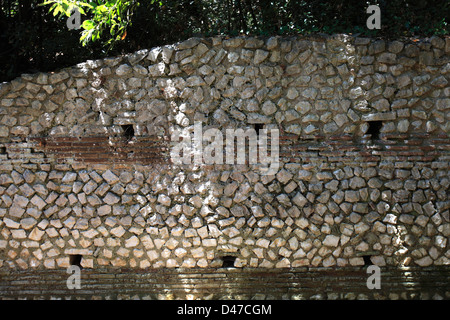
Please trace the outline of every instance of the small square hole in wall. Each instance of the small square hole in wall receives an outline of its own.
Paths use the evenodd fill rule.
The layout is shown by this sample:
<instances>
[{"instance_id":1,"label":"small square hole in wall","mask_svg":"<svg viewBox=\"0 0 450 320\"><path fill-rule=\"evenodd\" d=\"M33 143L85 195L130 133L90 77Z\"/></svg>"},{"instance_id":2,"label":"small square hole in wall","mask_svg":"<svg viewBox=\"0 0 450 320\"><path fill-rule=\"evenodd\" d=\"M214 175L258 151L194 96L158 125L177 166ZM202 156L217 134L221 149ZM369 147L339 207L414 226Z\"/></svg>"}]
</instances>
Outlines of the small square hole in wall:
<instances>
[{"instance_id":1,"label":"small square hole in wall","mask_svg":"<svg viewBox=\"0 0 450 320\"><path fill-rule=\"evenodd\" d=\"M221 256L222 264L221 268L233 268L236 258L235 256L223 256L222 258Z\"/></svg>"},{"instance_id":2,"label":"small square hole in wall","mask_svg":"<svg viewBox=\"0 0 450 320\"><path fill-rule=\"evenodd\" d=\"M364 266L368 266L373 265L373 264L371 260L371 256L369 255L366 255L362 256L362 257L364 261Z\"/></svg>"},{"instance_id":3,"label":"small square hole in wall","mask_svg":"<svg viewBox=\"0 0 450 320\"><path fill-rule=\"evenodd\" d=\"M6 147L0 147L0 154L6 154Z\"/></svg>"},{"instance_id":4,"label":"small square hole in wall","mask_svg":"<svg viewBox=\"0 0 450 320\"><path fill-rule=\"evenodd\" d=\"M262 123L256 123L255 125L254 123L254 128L256 132L257 136L259 136L260 131L258 131L264 128L264 124Z\"/></svg>"},{"instance_id":5,"label":"small square hole in wall","mask_svg":"<svg viewBox=\"0 0 450 320\"><path fill-rule=\"evenodd\" d=\"M367 122L369 126L366 133L371 135L371 140L378 140L380 137L380 131L382 127L382 121L369 121Z\"/></svg>"},{"instance_id":6,"label":"small square hole in wall","mask_svg":"<svg viewBox=\"0 0 450 320\"><path fill-rule=\"evenodd\" d=\"M134 128L132 124L129 124L125 125L121 125L123 132L123 136L127 138L127 140L131 140L135 135Z\"/></svg>"},{"instance_id":7,"label":"small square hole in wall","mask_svg":"<svg viewBox=\"0 0 450 320\"><path fill-rule=\"evenodd\" d=\"M78 254L72 254L74 255L69 255L69 264L77 266L81 268L81 265L82 255Z\"/></svg>"}]
</instances>

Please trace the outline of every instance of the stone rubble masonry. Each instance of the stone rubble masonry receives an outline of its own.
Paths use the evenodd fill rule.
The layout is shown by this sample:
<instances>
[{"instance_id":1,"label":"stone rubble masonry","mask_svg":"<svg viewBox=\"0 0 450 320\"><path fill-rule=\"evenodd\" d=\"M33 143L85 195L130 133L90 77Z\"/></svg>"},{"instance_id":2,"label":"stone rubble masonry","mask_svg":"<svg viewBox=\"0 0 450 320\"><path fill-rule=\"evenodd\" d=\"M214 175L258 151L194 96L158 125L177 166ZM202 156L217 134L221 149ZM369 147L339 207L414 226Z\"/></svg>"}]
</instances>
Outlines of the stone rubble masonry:
<instances>
[{"instance_id":1,"label":"stone rubble masonry","mask_svg":"<svg viewBox=\"0 0 450 320\"><path fill-rule=\"evenodd\" d=\"M371 262L380 266L448 266L450 262L449 136L450 128L450 65L448 40L439 38L393 41L336 35L327 37L213 38L193 38L179 43L100 60L92 60L55 72L24 75L0 86L0 269L67 268L71 255L82 255L81 265L85 268L213 268L222 266L224 257L235 257L234 266L244 268L357 267ZM280 167L275 175L261 175L258 165L172 165L168 156L171 134L175 129L192 128L196 121L201 121L204 128L274 128L280 129Z\"/></svg>"}]
</instances>

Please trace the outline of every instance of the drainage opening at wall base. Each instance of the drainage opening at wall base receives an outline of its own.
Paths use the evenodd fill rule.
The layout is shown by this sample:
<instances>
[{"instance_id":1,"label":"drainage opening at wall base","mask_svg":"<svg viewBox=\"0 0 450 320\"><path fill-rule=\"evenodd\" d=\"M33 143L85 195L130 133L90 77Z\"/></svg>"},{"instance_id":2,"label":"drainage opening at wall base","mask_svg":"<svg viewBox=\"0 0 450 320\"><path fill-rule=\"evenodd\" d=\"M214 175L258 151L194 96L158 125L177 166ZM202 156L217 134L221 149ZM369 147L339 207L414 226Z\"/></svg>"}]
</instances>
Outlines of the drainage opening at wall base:
<instances>
[{"instance_id":1,"label":"drainage opening at wall base","mask_svg":"<svg viewBox=\"0 0 450 320\"><path fill-rule=\"evenodd\" d=\"M126 140L131 140L135 135L135 133L134 128L132 124L128 124L126 125L121 125L121 127L123 132L123 136L128 139Z\"/></svg>"},{"instance_id":2,"label":"drainage opening at wall base","mask_svg":"<svg viewBox=\"0 0 450 320\"><path fill-rule=\"evenodd\" d=\"M71 266L73 265L77 266L81 268L82 255L78 254L72 254L74 255L69 255L69 263Z\"/></svg>"},{"instance_id":3,"label":"drainage opening at wall base","mask_svg":"<svg viewBox=\"0 0 450 320\"><path fill-rule=\"evenodd\" d=\"M368 121L368 128L366 132L366 134L369 134L371 140L378 140L380 137L380 131L382 127L382 121Z\"/></svg>"},{"instance_id":4,"label":"drainage opening at wall base","mask_svg":"<svg viewBox=\"0 0 450 320\"><path fill-rule=\"evenodd\" d=\"M235 263L236 258L235 256L227 255L228 256L223 256L219 258L223 261L222 262L221 268L233 268Z\"/></svg>"}]
</instances>

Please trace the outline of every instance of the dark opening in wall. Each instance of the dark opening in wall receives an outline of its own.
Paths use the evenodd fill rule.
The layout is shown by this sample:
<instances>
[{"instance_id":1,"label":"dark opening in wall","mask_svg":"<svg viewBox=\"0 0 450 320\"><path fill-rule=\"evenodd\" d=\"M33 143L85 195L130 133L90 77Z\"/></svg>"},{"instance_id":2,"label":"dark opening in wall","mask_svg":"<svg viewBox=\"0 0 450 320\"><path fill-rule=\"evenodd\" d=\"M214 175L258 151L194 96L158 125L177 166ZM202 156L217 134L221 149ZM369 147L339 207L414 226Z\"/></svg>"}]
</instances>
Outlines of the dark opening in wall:
<instances>
[{"instance_id":1,"label":"dark opening in wall","mask_svg":"<svg viewBox=\"0 0 450 320\"><path fill-rule=\"evenodd\" d=\"M69 264L77 266L81 268L81 265L82 255L78 254L73 254L75 255L69 255Z\"/></svg>"},{"instance_id":2,"label":"dark opening in wall","mask_svg":"<svg viewBox=\"0 0 450 320\"><path fill-rule=\"evenodd\" d=\"M221 256L222 264L221 268L233 268L235 263L236 257L232 256L223 256L222 258Z\"/></svg>"},{"instance_id":3,"label":"dark opening in wall","mask_svg":"<svg viewBox=\"0 0 450 320\"><path fill-rule=\"evenodd\" d=\"M0 154L6 154L6 147L0 147Z\"/></svg>"},{"instance_id":4,"label":"dark opening in wall","mask_svg":"<svg viewBox=\"0 0 450 320\"><path fill-rule=\"evenodd\" d=\"M370 134L371 136L371 140L378 140L379 138L380 132L382 125L382 121L369 121L368 124L369 126L367 131L366 134Z\"/></svg>"},{"instance_id":5,"label":"dark opening in wall","mask_svg":"<svg viewBox=\"0 0 450 320\"><path fill-rule=\"evenodd\" d=\"M255 125L254 123L254 128L255 130L257 135L259 136L259 130L263 129L264 128L264 124L260 123L256 123Z\"/></svg>"},{"instance_id":6,"label":"dark opening in wall","mask_svg":"<svg viewBox=\"0 0 450 320\"><path fill-rule=\"evenodd\" d=\"M368 266L373 265L372 261L371 260L371 255L366 255L362 256L362 257L364 261L364 266Z\"/></svg>"},{"instance_id":7,"label":"dark opening in wall","mask_svg":"<svg viewBox=\"0 0 450 320\"><path fill-rule=\"evenodd\" d=\"M131 140L135 135L134 129L133 125L129 124L125 125L121 125L123 132L123 136L127 138L127 140Z\"/></svg>"}]
</instances>

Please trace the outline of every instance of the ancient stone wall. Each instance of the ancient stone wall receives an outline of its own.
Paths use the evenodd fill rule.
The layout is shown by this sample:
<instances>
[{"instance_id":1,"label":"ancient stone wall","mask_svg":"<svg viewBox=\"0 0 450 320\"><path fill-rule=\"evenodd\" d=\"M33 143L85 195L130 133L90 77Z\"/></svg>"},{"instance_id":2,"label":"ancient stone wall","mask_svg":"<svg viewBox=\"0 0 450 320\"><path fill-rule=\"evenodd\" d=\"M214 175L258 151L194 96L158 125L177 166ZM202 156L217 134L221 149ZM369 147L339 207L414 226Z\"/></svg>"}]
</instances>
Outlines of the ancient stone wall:
<instances>
[{"instance_id":1,"label":"ancient stone wall","mask_svg":"<svg viewBox=\"0 0 450 320\"><path fill-rule=\"evenodd\" d=\"M181 43L136 52L128 55L87 62L52 73L26 74L0 87L0 268L65 268L79 258L84 269L110 266L127 268L218 267L228 265L265 268L358 266L372 263L382 266L426 266L450 264L449 169L450 153L450 38L391 41L337 35L323 38L229 38L190 39ZM195 122L201 122L204 128L280 129L280 167L275 175L263 175L256 164L218 164L176 165L171 163L172 133L181 128L193 129Z\"/></svg>"}]
</instances>

